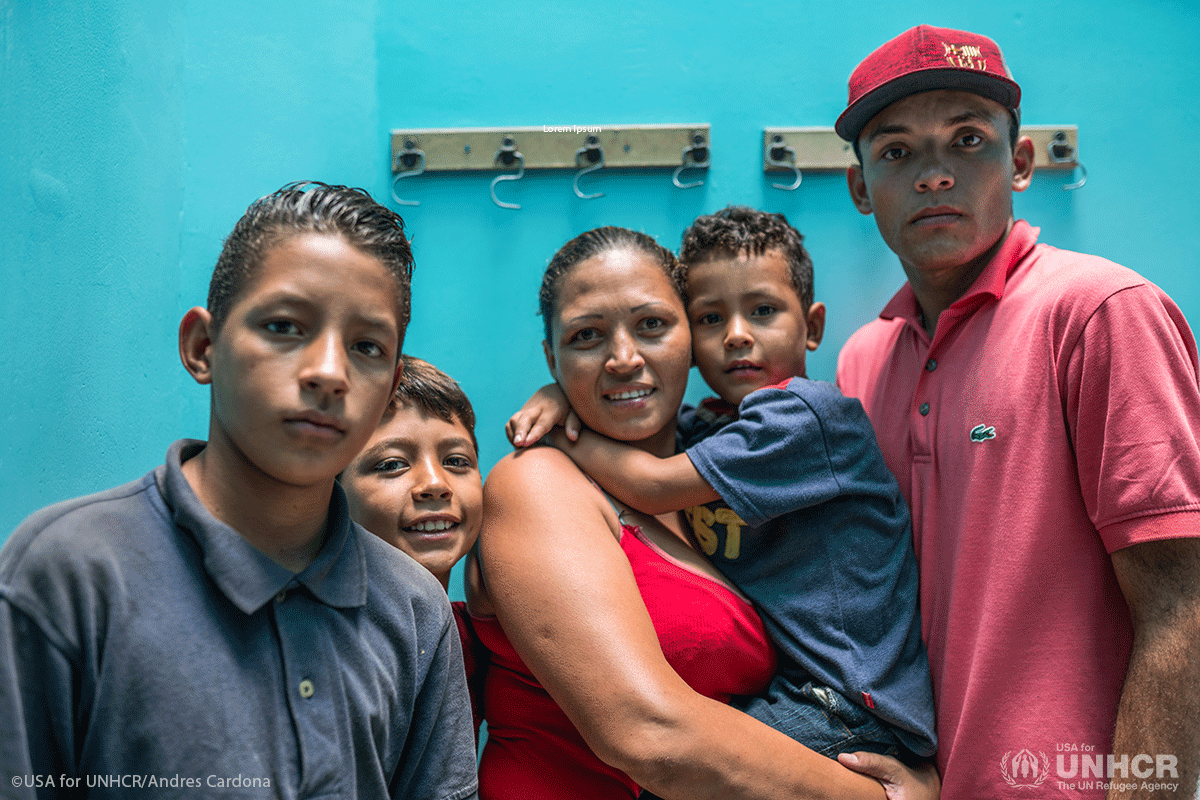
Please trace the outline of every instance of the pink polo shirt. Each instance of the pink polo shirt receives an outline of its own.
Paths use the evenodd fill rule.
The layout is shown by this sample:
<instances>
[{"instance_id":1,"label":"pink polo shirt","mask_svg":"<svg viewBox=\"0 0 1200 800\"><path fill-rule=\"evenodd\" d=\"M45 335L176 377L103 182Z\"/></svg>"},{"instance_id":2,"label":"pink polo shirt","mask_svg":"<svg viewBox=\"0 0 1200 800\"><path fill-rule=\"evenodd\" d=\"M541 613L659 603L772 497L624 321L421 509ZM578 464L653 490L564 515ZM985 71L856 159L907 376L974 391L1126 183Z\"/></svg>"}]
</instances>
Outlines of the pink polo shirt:
<instances>
[{"instance_id":1,"label":"pink polo shirt","mask_svg":"<svg viewBox=\"0 0 1200 800\"><path fill-rule=\"evenodd\" d=\"M1128 613L1108 553L1139 542L1200 535L1200 384L1196 342L1180 310L1161 290L1132 271L1102 259L1036 244L1038 229L1018 220L1005 243L968 292L941 315L932 341L920 325L915 295L906 283L879 316L852 336L839 356L838 383L843 392L864 402L888 464L911 505L915 543L921 571L921 610L934 684L944 798L1103 797L1103 789L1088 789L1083 759L1110 753L1114 720L1132 640Z\"/></svg>"}]
</instances>

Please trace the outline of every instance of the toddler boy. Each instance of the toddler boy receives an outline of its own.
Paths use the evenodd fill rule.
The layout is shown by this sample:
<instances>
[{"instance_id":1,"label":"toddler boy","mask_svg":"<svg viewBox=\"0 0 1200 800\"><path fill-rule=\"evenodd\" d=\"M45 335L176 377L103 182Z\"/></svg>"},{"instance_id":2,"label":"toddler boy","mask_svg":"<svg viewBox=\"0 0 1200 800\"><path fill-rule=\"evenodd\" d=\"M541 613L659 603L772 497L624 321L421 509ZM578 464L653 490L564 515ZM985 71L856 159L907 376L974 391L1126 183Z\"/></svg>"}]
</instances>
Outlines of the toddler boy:
<instances>
[{"instance_id":1,"label":"toddler boy","mask_svg":"<svg viewBox=\"0 0 1200 800\"><path fill-rule=\"evenodd\" d=\"M805 379L805 354L819 345L824 325L824 305L813 301L811 261L798 233L782 216L734 206L696 220L684 235L680 259L687 271L688 309L696 366L718 397L681 410L679 432L683 453L664 459L584 430L573 444L560 435L556 443L616 499L652 515L687 509L698 547L757 606L780 653L778 673L765 694L743 702L742 709L826 756L861 750L884 753L912 763L935 753L933 700L917 605L917 571L907 507L881 455L862 407L829 384ZM529 441L527 417L510 427ZM561 420L561 405L546 415Z\"/></svg>"},{"instance_id":2,"label":"toddler boy","mask_svg":"<svg viewBox=\"0 0 1200 800\"><path fill-rule=\"evenodd\" d=\"M165 464L132 484L44 509L20 525L0 552L0 774L32 777L9 796L209 796L463 798L476 796L475 759L460 650L445 595L425 569L351 522L343 493L333 481L374 432L399 376L401 347L408 318L412 258L400 218L358 189L294 183L254 203L230 233L214 271L207 307L188 310L180 325L180 359L197 382L212 385L208 442L181 440L170 447Z\"/></svg>"}]
</instances>

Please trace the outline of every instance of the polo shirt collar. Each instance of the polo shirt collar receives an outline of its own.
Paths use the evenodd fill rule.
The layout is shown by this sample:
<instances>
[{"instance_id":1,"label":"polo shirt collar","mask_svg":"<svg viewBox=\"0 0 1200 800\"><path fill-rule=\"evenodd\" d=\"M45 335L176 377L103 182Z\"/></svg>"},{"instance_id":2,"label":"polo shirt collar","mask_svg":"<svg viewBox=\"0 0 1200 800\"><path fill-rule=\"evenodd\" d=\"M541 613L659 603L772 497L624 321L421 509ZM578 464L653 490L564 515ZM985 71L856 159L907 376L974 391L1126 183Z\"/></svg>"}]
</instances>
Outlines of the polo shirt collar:
<instances>
[{"instance_id":1,"label":"polo shirt collar","mask_svg":"<svg viewBox=\"0 0 1200 800\"><path fill-rule=\"evenodd\" d=\"M367 599L367 582L366 555L360 536L369 534L351 520L345 495L341 485L334 483L328 519L328 533L325 544L312 563L296 579L303 584L322 602L333 607L344 608L363 606Z\"/></svg>"},{"instance_id":2,"label":"polo shirt collar","mask_svg":"<svg viewBox=\"0 0 1200 800\"><path fill-rule=\"evenodd\" d=\"M302 584L321 602L334 607L357 607L365 604L367 594L365 553L360 540L361 530L350 519L344 492L335 484L330 505L326 540L312 563L301 574L292 573L255 548L233 529L215 518L201 502L182 473L181 463L198 454L206 445L203 441L183 439L176 442L169 449L165 464L156 470L156 482L177 527L189 533L202 552L205 569L221 591L234 605L247 614L253 614L289 585Z\"/></svg>"},{"instance_id":3,"label":"polo shirt collar","mask_svg":"<svg viewBox=\"0 0 1200 800\"><path fill-rule=\"evenodd\" d=\"M1036 245L1040 229L1032 226L1024 220L1016 220L1000 249L964 295L951 305L949 309L960 309L987 295L999 300L1002 296L1008 279L1021 261ZM920 329L920 310L910 283L906 282L880 313L881 319L903 318Z\"/></svg>"}]
</instances>

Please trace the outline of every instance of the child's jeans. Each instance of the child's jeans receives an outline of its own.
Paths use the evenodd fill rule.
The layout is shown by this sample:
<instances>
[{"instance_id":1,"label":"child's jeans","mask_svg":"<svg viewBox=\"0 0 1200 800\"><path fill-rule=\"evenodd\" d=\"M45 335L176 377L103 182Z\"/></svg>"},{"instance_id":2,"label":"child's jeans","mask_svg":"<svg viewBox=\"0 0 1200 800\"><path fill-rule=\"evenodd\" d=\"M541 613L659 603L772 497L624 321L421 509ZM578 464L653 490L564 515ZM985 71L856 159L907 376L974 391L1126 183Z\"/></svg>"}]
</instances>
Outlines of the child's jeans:
<instances>
[{"instance_id":1,"label":"child's jeans","mask_svg":"<svg viewBox=\"0 0 1200 800\"><path fill-rule=\"evenodd\" d=\"M912 758L912 754L887 723L831 688L809 681L798 686L781 675L777 675L764 695L735 699L731 704L821 754L833 758L843 752L866 751L892 756L902 760Z\"/></svg>"},{"instance_id":2,"label":"child's jeans","mask_svg":"<svg viewBox=\"0 0 1200 800\"><path fill-rule=\"evenodd\" d=\"M765 695L733 699L731 705L762 721L822 755L832 758L843 752L867 751L895 757L911 765L921 761L897 737L889 725L834 690L810 681L798 686L781 675L776 675ZM644 789L639 800L660 800Z\"/></svg>"}]
</instances>

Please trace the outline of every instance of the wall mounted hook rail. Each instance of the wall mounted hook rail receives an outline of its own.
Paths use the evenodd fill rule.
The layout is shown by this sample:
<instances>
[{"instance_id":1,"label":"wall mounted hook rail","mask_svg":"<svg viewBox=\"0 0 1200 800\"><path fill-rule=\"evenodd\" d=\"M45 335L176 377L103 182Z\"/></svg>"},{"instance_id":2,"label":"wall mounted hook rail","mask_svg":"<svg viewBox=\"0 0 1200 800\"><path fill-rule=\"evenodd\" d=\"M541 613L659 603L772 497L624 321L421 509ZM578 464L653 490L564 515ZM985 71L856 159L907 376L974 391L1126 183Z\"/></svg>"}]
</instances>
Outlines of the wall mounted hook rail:
<instances>
[{"instance_id":1,"label":"wall mounted hook rail","mask_svg":"<svg viewBox=\"0 0 1200 800\"><path fill-rule=\"evenodd\" d=\"M465 128L396 129L391 132L392 168L394 172L406 171L401 157L418 150L423 154L423 173L446 171L491 171L503 165L494 158L505 151L504 141L512 141L512 152L521 154L519 171L554 169L576 171L572 186L581 197L590 197L579 188L579 178L601 166L606 169L671 169L674 184L683 188L700 185L702 181L683 184L678 177L685 168L706 169L711 163L711 139L709 123L671 124ZM518 161L515 157L503 166L512 166Z\"/></svg>"},{"instance_id":2,"label":"wall mounted hook rail","mask_svg":"<svg viewBox=\"0 0 1200 800\"><path fill-rule=\"evenodd\" d=\"M789 171L793 172L795 179L791 184L771 184L776 188L793 191L799 187L805 173L838 170L843 170L854 161L853 149L849 144L840 139L832 127L817 126L803 127L768 127L763 130L762 151L763 169L765 173Z\"/></svg>"}]
</instances>

